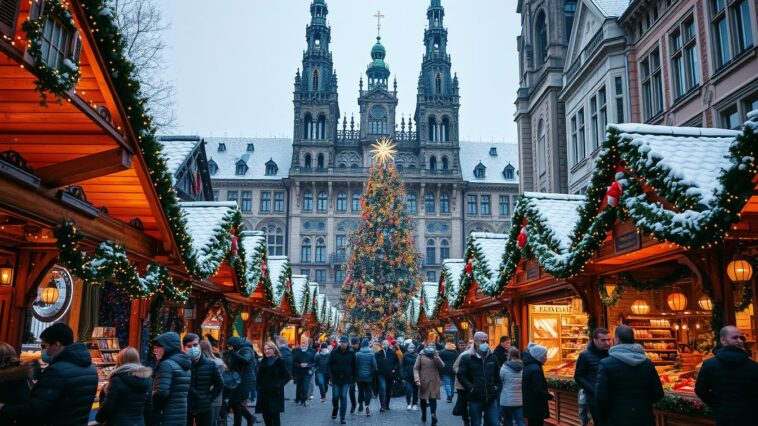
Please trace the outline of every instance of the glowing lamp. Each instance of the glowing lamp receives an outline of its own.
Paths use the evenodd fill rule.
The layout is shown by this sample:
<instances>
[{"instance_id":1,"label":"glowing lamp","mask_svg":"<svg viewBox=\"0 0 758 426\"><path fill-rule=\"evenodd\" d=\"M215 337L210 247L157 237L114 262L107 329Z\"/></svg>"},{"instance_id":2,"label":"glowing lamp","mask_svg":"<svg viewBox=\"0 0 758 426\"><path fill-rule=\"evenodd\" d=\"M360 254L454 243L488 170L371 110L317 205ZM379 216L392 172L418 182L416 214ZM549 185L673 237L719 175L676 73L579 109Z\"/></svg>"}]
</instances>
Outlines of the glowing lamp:
<instances>
[{"instance_id":1,"label":"glowing lamp","mask_svg":"<svg viewBox=\"0 0 758 426\"><path fill-rule=\"evenodd\" d=\"M46 304L51 305L57 302L59 297L59 291L55 282L55 280L51 279L43 290L41 296L41 301Z\"/></svg>"},{"instance_id":2,"label":"glowing lamp","mask_svg":"<svg viewBox=\"0 0 758 426\"><path fill-rule=\"evenodd\" d=\"M702 295L699 299L698 301L698 305L704 310L708 311L712 311L713 309L713 302L711 298L707 295Z\"/></svg>"},{"instance_id":3,"label":"glowing lamp","mask_svg":"<svg viewBox=\"0 0 758 426\"><path fill-rule=\"evenodd\" d=\"M651 308L649 304L643 299L638 299L633 302L631 306L632 312L638 315L645 315L649 313Z\"/></svg>"},{"instance_id":4,"label":"glowing lamp","mask_svg":"<svg viewBox=\"0 0 758 426\"><path fill-rule=\"evenodd\" d=\"M13 266L6 260L5 264L0 267L0 285L11 285L13 280Z\"/></svg>"},{"instance_id":5,"label":"glowing lamp","mask_svg":"<svg viewBox=\"0 0 758 426\"><path fill-rule=\"evenodd\" d=\"M667 302L668 305L672 311L683 311L687 306L687 297L683 294L677 291L668 295Z\"/></svg>"},{"instance_id":6,"label":"glowing lamp","mask_svg":"<svg viewBox=\"0 0 758 426\"><path fill-rule=\"evenodd\" d=\"M247 321L248 320L250 315L247 311L241 313L241 318L243 321Z\"/></svg>"},{"instance_id":7,"label":"glowing lamp","mask_svg":"<svg viewBox=\"0 0 758 426\"><path fill-rule=\"evenodd\" d=\"M752 265L747 260L741 259L735 259L728 264L727 269L727 274L730 280L736 283L745 283L751 280L753 273Z\"/></svg>"},{"instance_id":8,"label":"glowing lamp","mask_svg":"<svg viewBox=\"0 0 758 426\"><path fill-rule=\"evenodd\" d=\"M614 284L608 283L610 284L605 284L605 288L606 292L608 295L612 295L614 293L617 286Z\"/></svg>"}]
</instances>

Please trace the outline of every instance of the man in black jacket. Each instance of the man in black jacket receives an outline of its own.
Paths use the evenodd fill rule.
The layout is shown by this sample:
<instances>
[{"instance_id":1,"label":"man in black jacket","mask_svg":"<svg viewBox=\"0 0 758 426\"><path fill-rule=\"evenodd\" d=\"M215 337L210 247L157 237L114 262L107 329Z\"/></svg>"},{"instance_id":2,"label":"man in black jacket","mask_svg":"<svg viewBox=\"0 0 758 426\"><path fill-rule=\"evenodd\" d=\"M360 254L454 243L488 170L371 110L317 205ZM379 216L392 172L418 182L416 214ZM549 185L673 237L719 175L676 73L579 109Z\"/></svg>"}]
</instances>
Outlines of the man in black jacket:
<instances>
[{"instance_id":1,"label":"man in black jacket","mask_svg":"<svg viewBox=\"0 0 758 426\"><path fill-rule=\"evenodd\" d=\"M207 359L200 351L200 339L198 335L193 333L188 333L183 337L182 342L185 354L192 360L191 375L191 383L188 398L188 411L187 424L191 426L195 422L196 426L211 426L212 413L211 408L211 402L217 398L223 390L223 379L220 371L212 360Z\"/></svg>"},{"instance_id":2,"label":"man in black jacket","mask_svg":"<svg viewBox=\"0 0 758 426\"><path fill-rule=\"evenodd\" d=\"M576 363L574 379L577 384L585 392L586 403L594 422L595 426L602 426L602 421L598 418L597 409L597 405L595 399L595 391L597 380L597 373L601 360L608 356L608 350L611 346L611 339L610 332L604 328L596 328L592 334L592 339L587 349L581 352Z\"/></svg>"},{"instance_id":3,"label":"man in black jacket","mask_svg":"<svg viewBox=\"0 0 758 426\"><path fill-rule=\"evenodd\" d=\"M511 345L511 338L508 336L502 336L497 347L495 348L493 352L496 356L500 365L506 362L508 357L508 351Z\"/></svg>"},{"instance_id":4,"label":"man in black jacket","mask_svg":"<svg viewBox=\"0 0 758 426\"><path fill-rule=\"evenodd\" d=\"M328 365L332 384L332 402L333 406L332 419L336 419L339 410L341 424L346 424L345 420L347 401L347 397L350 386L356 376L357 365L355 353L348 346L348 340L347 336L341 336L338 341L338 346L330 353Z\"/></svg>"},{"instance_id":5,"label":"man in black jacket","mask_svg":"<svg viewBox=\"0 0 758 426\"><path fill-rule=\"evenodd\" d=\"M758 363L750 359L744 348L745 337L736 326L725 326L720 331L720 338L721 348L714 352L714 357L704 362L698 376L695 388L695 392L700 399L714 410L718 426L733 426L747 424L744 422L755 421L758 417Z\"/></svg>"},{"instance_id":6,"label":"man in black jacket","mask_svg":"<svg viewBox=\"0 0 758 426\"><path fill-rule=\"evenodd\" d=\"M304 335L301 339L301 343L300 347L292 351L293 370L293 374L296 386L296 392L295 403L306 406L309 398L309 387L308 385L312 378L315 361L315 352L309 346L309 340Z\"/></svg>"},{"instance_id":7,"label":"man in black jacket","mask_svg":"<svg viewBox=\"0 0 758 426\"><path fill-rule=\"evenodd\" d=\"M664 394L659 376L652 362L648 359L642 346L635 343L633 329L625 325L620 325L614 330L617 344L609 349L609 356L602 360L598 370L595 394L600 420L603 424L618 426L646 426L655 424L652 406L655 402L663 398Z\"/></svg>"},{"instance_id":8,"label":"man in black jacket","mask_svg":"<svg viewBox=\"0 0 758 426\"><path fill-rule=\"evenodd\" d=\"M175 332L166 332L156 337L154 344L154 354L159 363L155 374L153 399L154 403L153 424L164 426L178 426L187 424L188 406L187 402L191 383L191 373L192 361L187 355L183 353L180 336Z\"/></svg>"},{"instance_id":9,"label":"man in black jacket","mask_svg":"<svg viewBox=\"0 0 758 426\"><path fill-rule=\"evenodd\" d=\"M86 346L80 342L74 343L73 332L70 327L62 323L54 323L40 334L41 344L42 360L48 364L33 388L29 400L21 404L0 404L0 424L10 424L14 421L24 424L36 425L37 424L62 426L71 425L86 425L98 385L98 375Z\"/></svg>"},{"instance_id":10,"label":"man in black jacket","mask_svg":"<svg viewBox=\"0 0 758 426\"><path fill-rule=\"evenodd\" d=\"M256 386L256 374L255 372L257 360L256 355L251 343L247 339L240 337L230 337L226 343L232 348L224 354L229 370L236 371L240 377L240 383L231 393L228 404L234 413L234 425L239 426L243 416L249 424L253 424L255 418L242 403L249 398L251 389Z\"/></svg>"},{"instance_id":11,"label":"man in black jacket","mask_svg":"<svg viewBox=\"0 0 758 426\"><path fill-rule=\"evenodd\" d=\"M399 370L399 360L395 351L391 348L388 340L382 341L382 349L375 354L378 370L379 397L381 405L380 412L382 412L389 409L394 378Z\"/></svg>"},{"instance_id":12,"label":"man in black jacket","mask_svg":"<svg viewBox=\"0 0 758 426\"><path fill-rule=\"evenodd\" d=\"M457 375L458 381L467 393L471 426L481 426L483 418L485 426L499 426L499 396L502 385L499 371L500 367L496 356L490 351L487 334L481 331L474 334L474 343L470 351L463 354L460 360Z\"/></svg>"}]
</instances>

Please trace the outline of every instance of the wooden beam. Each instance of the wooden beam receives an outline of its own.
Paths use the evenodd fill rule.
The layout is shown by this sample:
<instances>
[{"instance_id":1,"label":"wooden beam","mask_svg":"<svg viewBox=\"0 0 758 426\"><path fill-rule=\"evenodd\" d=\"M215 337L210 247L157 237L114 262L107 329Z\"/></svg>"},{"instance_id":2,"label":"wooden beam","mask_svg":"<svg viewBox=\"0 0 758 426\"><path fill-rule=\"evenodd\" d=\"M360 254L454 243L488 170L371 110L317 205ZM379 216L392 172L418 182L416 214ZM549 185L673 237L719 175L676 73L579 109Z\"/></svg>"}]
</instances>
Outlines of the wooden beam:
<instances>
[{"instance_id":1,"label":"wooden beam","mask_svg":"<svg viewBox=\"0 0 758 426\"><path fill-rule=\"evenodd\" d=\"M42 179L44 183L51 187L59 187L106 175L116 173L131 168L132 159L132 155L121 148L118 148L86 156L77 158L35 170L35 174Z\"/></svg>"}]
</instances>

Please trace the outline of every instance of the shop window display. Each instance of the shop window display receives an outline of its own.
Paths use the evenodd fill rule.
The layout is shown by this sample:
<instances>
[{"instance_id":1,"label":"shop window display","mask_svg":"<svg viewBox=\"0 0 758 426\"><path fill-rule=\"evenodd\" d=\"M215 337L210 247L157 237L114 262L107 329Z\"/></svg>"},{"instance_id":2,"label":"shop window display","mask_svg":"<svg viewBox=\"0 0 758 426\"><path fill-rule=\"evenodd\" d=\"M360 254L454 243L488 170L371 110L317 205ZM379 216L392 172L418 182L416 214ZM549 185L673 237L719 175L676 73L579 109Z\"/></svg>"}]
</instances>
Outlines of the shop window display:
<instances>
[{"instance_id":1,"label":"shop window display","mask_svg":"<svg viewBox=\"0 0 758 426\"><path fill-rule=\"evenodd\" d=\"M573 365L579 355L586 347L589 340L588 315L582 311L582 304L580 299L565 299L554 303L529 305L530 324L529 341L545 346L548 350L548 359L546 366L554 375L567 376L573 376Z\"/></svg>"}]
</instances>

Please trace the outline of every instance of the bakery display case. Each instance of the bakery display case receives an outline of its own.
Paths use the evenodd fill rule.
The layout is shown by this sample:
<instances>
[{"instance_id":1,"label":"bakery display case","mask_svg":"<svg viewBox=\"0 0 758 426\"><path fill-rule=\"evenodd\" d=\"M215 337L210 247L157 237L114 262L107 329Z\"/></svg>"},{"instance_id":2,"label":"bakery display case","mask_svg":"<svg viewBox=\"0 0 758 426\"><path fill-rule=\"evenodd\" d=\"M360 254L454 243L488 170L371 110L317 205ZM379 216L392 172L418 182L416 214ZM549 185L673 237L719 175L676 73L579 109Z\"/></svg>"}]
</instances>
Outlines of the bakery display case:
<instances>
[{"instance_id":1,"label":"bakery display case","mask_svg":"<svg viewBox=\"0 0 758 426\"><path fill-rule=\"evenodd\" d=\"M587 327L588 318L586 314L581 311L581 303L572 301L568 304L529 305L530 321L530 341L545 346L548 350L548 359L547 364L551 365L562 364L569 362L573 363L578 357L580 352L585 349L589 341L588 326Z\"/></svg>"}]
</instances>

